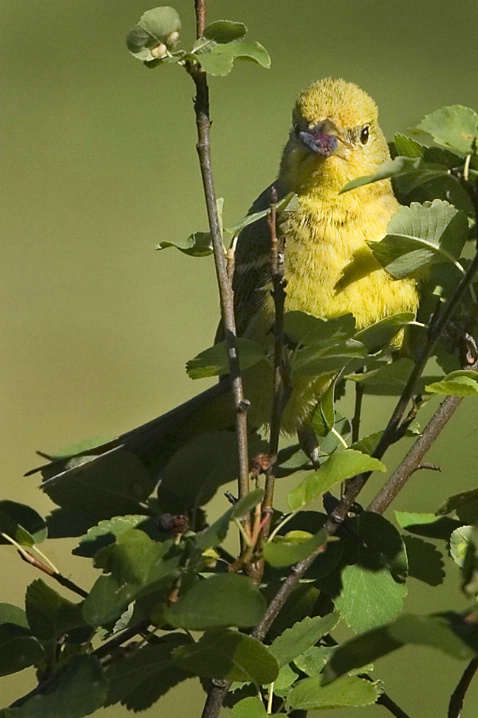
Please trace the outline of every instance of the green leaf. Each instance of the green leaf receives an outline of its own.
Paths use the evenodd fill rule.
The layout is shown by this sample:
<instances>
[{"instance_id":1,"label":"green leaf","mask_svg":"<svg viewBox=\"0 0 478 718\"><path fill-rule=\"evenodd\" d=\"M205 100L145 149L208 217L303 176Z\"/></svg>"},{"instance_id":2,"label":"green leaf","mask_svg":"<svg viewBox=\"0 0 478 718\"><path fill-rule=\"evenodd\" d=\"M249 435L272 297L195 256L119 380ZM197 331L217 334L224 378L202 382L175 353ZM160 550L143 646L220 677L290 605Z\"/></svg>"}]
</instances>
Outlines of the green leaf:
<instances>
[{"instance_id":1,"label":"green leaf","mask_svg":"<svg viewBox=\"0 0 478 718\"><path fill-rule=\"evenodd\" d=\"M43 649L41 645L29 630L26 615L22 609L10 604L2 603L0 607L0 676L8 675L22 670L41 661L43 657Z\"/></svg>"},{"instance_id":2,"label":"green leaf","mask_svg":"<svg viewBox=\"0 0 478 718\"><path fill-rule=\"evenodd\" d=\"M214 547L222 543L226 536L228 529L231 520L242 518L258 504L262 501L264 494L264 489L256 489L239 500L215 522L196 536L195 542L197 547L203 550Z\"/></svg>"},{"instance_id":3,"label":"green leaf","mask_svg":"<svg viewBox=\"0 0 478 718\"><path fill-rule=\"evenodd\" d=\"M355 707L371 705L376 702L380 694L379 684L354 676L347 676L329 685L321 685L319 677L309 677L297 682L287 696L287 702L293 709L300 710L329 709L343 707Z\"/></svg>"},{"instance_id":4,"label":"green leaf","mask_svg":"<svg viewBox=\"0 0 478 718\"><path fill-rule=\"evenodd\" d=\"M453 105L436 110L427 116L418 124L416 128L431 135L436 143L446 146L464 153L476 152L476 141L478 137L478 114L470 108L460 105Z\"/></svg>"},{"instance_id":5,"label":"green leaf","mask_svg":"<svg viewBox=\"0 0 478 718\"><path fill-rule=\"evenodd\" d=\"M318 533L309 538L305 538L302 534L299 539L294 531L284 536L277 535L273 541L266 542L263 548L264 559L273 567L278 567L289 566L299 562L311 555L318 547L324 545L327 540L327 532L322 528Z\"/></svg>"},{"instance_id":6,"label":"green leaf","mask_svg":"<svg viewBox=\"0 0 478 718\"><path fill-rule=\"evenodd\" d=\"M58 639L70 630L84 625L81 612L81 606L72 603L48 586L40 579L36 579L27 587L25 602L27 619L32 632L38 638L44 640L54 640Z\"/></svg>"},{"instance_id":7,"label":"green leaf","mask_svg":"<svg viewBox=\"0 0 478 718\"><path fill-rule=\"evenodd\" d=\"M267 712L261 699L257 697L247 697L235 704L230 714L230 718L267 718Z\"/></svg>"},{"instance_id":8,"label":"green leaf","mask_svg":"<svg viewBox=\"0 0 478 718\"><path fill-rule=\"evenodd\" d=\"M191 630L205 630L224 627L248 627L255 626L263 617L266 607L266 602L259 590L247 577L236 574L230 573L214 575L207 579L199 580L174 604L165 610L165 617L168 623L174 626Z\"/></svg>"},{"instance_id":9,"label":"green leaf","mask_svg":"<svg viewBox=\"0 0 478 718\"><path fill-rule=\"evenodd\" d=\"M262 643L255 639L240 633L231 630L223 629L205 633L195 645L178 647L173 651L172 656L178 666L202 677L214 679L224 679L234 681L246 681L261 685L273 682L278 674L278 665L276 660Z\"/></svg>"},{"instance_id":10,"label":"green leaf","mask_svg":"<svg viewBox=\"0 0 478 718\"><path fill-rule=\"evenodd\" d=\"M104 569L106 574L97 579L83 605L83 617L87 624L96 627L116 620L135 598L152 592L164 585L168 586L177 578L182 557L182 549L171 540L160 543L152 541L143 531L131 529L117 537L116 543L99 550L95 560L95 565Z\"/></svg>"},{"instance_id":11,"label":"green leaf","mask_svg":"<svg viewBox=\"0 0 478 718\"><path fill-rule=\"evenodd\" d=\"M440 515L456 512L457 516L463 523L470 524L478 523L478 489L474 489L466 491L450 496L440 507L436 513Z\"/></svg>"},{"instance_id":12,"label":"green leaf","mask_svg":"<svg viewBox=\"0 0 478 718\"><path fill-rule=\"evenodd\" d=\"M386 467L379 460L352 449L348 449L331 455L327 461L318 470L307 476L301 484L290 492L288 496L288 503L291 510L295 511L318 498L335 484L350 478L360 473L368 471L385 471Z\"/></svg>"},{"instance_id":13,"label":"green leaf","mask_svg":"<svg viewBox=\"0 0 478 718\"><path fill-rule=\"evenodd\" d=\"M471 525L467 526L462 526L453 531L450 540L450 554L457 565L461 568L463 568L468 550L470 544L474 543L475 531L475 527Z\"/></svg>"},{"instance_id":14,"label":"green leaf","mask_svg":"<svg viewBox=\"0 0 478 718\"><path fill-rule=\"evenodd\" d=\"M322 672L325 665L330 656L336 648L332 646L312 646L294 659L294 664L297 668L308 676L319 676Z\"/></svg>"},{"instance_id":15,"label":"green leaf","mask_svg":"<svg viewBox=\"0 0 478 718\"><path fill-rule=\"evenodd\" d=\"M414 365L413 360L402 356L401 358L374 370L364 373L359 373L351 375L347 375L347 379L362 383L365 387L366 393L377 394L385 394L400 395L408 380Z\"/></svg>"},{"instance_id":16,"label":"green leaf","mask_svg":"<svg viewBox=\"0 0 478 718\"><path fill-rule=\"evenodd\" d=\"M233 234L235 234L245 227L256 222L257 221L268 216L270 212L270 206L267 209L248 214L240 221L226 230ZM296 193L290 192L277 202L276 207L276 213L295 211L298 205Z\"/></svg>"},{"instance_id":17,"label":"green leaf","mask_svg":"<svg viewBox=\"0 0 478 718\"><path fill-rule=\"evenodd\" d=\"M408 173L412 171L418 171L422 166L422 162L421 158L411 158L398 156L392 160L388 160L381 164L375 173L357 178L349 182L340 190L340 194L374 182Z\"/></svg>"},{"instance_id":18,"label":"green leaf","mask_svg":"<svg viewBox=\"0 0 478 718\"><path fill-rule=\"evenodd\" d=\"M81 718L92 713L104 704L108 688L107 682L100 661L93 655L78 655L72 657L64 670L60 672L42 693L33 696L20 706L18 718Z\"/></svg>"},{"instance_id":19,"label":"green leaf","mask_svg":"<svg viewBox=\"0 0 478 718\"><path fill-rule=\"evenodd\" d=\"M335 381L331 381L330 385L322 395L318 405L314 412L312 423L313 430L316 436L324 437L334 428L335 420L334 402L335 388Z\"/></svg>"},{"instance_id":20,"label":"green leaf","mask_svg":"<svg viewBox=\"0 0 478 718\"><path fill-rule=\"evenodd\" d=\"M443 200L434 200L433 202L421 204L414 202L408 207L401 207L388 224L386 236L380 242L368 242L373 254L384 268L396 279L401 279L410 275L433 262L450 262L455 265L468 236L468 223L465 214Z\"/></svg>"},{"instance_id":21,"label":"green leaf","mask_svg":"<svg viewBox=\"0 0 478 718\"><path fill-rule=\"evenodd\" d=\"M88 557L92 557L102 548L114 542L117 537L130 529L152 521L150 517L145 515L139 514L135 515L117 516L109 520L100 521L96 526L90 528L86 534L81 538L79 546L72 551L73 554Z\"/></svg>"},{"instance_id":22,"label":"green leaf","mask_svg":"<svg viewBox=\"0 0 478 718\"><path fill-rule=\"evenodd\" d=\"M135 57L144 62L155 61L158 57L151 51L164 44L168 49L175 44L176 39L174 34L179 32L181 28L181 22L178 14L174 8L167 6L163 6L149 10L143 14L138 24L134 26L128 34L126 41L128 49Z\"/></svg>"},{"instance_id":23,"label":"green leaf","mask_svg":"<svg viewBox=\"0 0 478 718\"><path fill-rule=\"evenodd\" d=\"M173 247L179 250L183 253L189 256L200 257L210 256L213 252L212 238L210 232L196 232L189 235L185 240L165 240L160 242L156 247L157 250L162 250Z\"/></svg>"},{"instance_id":24,"label":"green leaf","mask_svg":"<svg viewBox=\"0 0 478 718\"><path fill-rule=\"evenodd\" d=\"M284 316L284 332L293 342L301 346L323 346L327 344L332 346L340 340L344 340L352 338L355 333L355 319L353 315L349 313L336 318L328 319L323 318L301 311L292 311L286 312Z\"/></svg>"},{"instance_id":25,"label":"green leaf","mask_svg":"<svg viewBox=\"0 0 478 718\"><path fill-rule=\"evenodd\" d=\"M24 610L12 604L4 603L0 603L0 625L7 624L17 625L22 628L28 629L28 621Z\"/></svg>"},{"instance_id":26,"label":"green leaf","mask_svg":"<svg viewBox=\"0 0 478 718\"><path fill-rule=\"evenodd\" d=\"M16 502L8 500L2 500L0 503L0 533L4 533L12 538L18 543L25 546L31 547L37 543L41 543L47 536L46 520L29 506ZM9 542L0 535L0 545Z\"/></svg>"},{"instance_id":27,"label":"green leaf","mask_svg":"<svg viewBox=\"0 0 478 718\"><path fill-rule=\"evenodd\" d=\"M373 454L379 442L383 435L383 431L380 431L369 435L353 443L350 448L361 452L369 455Z\"/></svg>"},{"instance_id":28,"label":"green leaf","mask_svg":"<svg viewBox=\"0 0 478 718\"><path fill-rule=\"evenodd\" d=\"M424 157L427 148L412 138L401 133L395 133L393 144L396 155L412 158Z\"/></svg>"},{"instance_id":29,"label":"green leaf","mask_svg":"<svg viewBox=\"0 0 478 718\"><path fill-rule=\"evenodd\" d=\"M221 341L200 353L194 358L188 361L186 365L186 370L189 377L195 379L229 374L229 366L227 345L225 341ZM263 347L256 342L239 336L236 340L238 350L240 366L243 371L253 366L266 359Z\"/></svg>"},{"instance_id":30,"label":"green leaf","mask_svg":"<svg viewBox=\"0 0 478 718\"><path fill-rule=\"evenodd\" d=\"M235 59L246 59L254 62L266 68L270 68L271 60L269 54L261 44L255 41L240 38L224 43L219 43L209 42L198 46L195 50L195 55L204 70L211 75L223 76L228 74L232 69Z\"/></svg>"},{"instance_id":31,"label":"green leaf","mask_svg":"<svg viewBox=\"0 0 478 718\"><path fill-rule=\"evenodd\" d=\"M470 370L459 370L449 373L443 380L427 385L425 390L429 393L443 394L451 396L474 396L478 395L478 374Z\"/></svg>"},{"instance_id":32,"label":"green leaf","mask_svg":"<svg viewBox=\"0 0 478 718\"><path fill-rule=\"evenodd\" d=\"M403 312L401 313L389 316L375 323L356 333L355 339L363 343L367 349L369 353L374 353L383 347L390 343L390 342L400 329L409 324L415 320L415 314L412 312Z\"/></svg>"},{"instance_id":33,"label":"green leaf","mask_svg":"<svg viewBox=\"0 0 478 718\"><path fill-rule=\"evenodd\" d=\"M246 34L247 30L246 26L242 23L228 20L218 20L207 25L202 36L218 43L228 43L235 39L243 37Z\"/></svg>"},{"instance_id":34,"label":"green leaf","mask_svg":"<svg viewBox=\"0 0 478 718\"><path fill-rule=\"evenodd\" d=\"M181 671L177 668L171 658L171 652L180 645L191 645L192 639L187 636L176 633L169 633L159 639L152 637L148 643L135 651L124 660L113 661L108 664L105 672L109 685L108 696L105 705L110 705L120 701L129 707L134 704L136 710L139 710L136 695L148 695L147 707L157 700L163 693L163 683L165 676L168 677L173 666L178 679L185 679L189 674Z\"/></svg>"},{"instance_id":35,"label":"green leaf","mask_svg":"<svg viewBox=\"0 0 478 718\"><path fill-rule=\"evenodd\" d=\"M295 623L293 627L287 629L279 636L275 639L269 648L270 653L275 657L278 663L279 667L289 663L300 655L310 647L315 645L322 636L331 632L335 627L340 619L336 614L332 613L325 616L306 617L301 621Z\"/></svg>"},{"instance_id":36,"label":"green leaf","mask_svg":"<svg viewBox=\"0 0 478 718\"><path fill-rule=\"evenodd\" d=\"M363 344L357 341L351 339L333 346L313 347L305 347L297 351L292 357L290 363L291 367L292 379L298 376L315 376L334 373L344 368L354 359L361 359L365 357L367 352Z\"/></svg>"},{"instance_id":37,"label":"green leaf","mask_svg":"<svg viewBox=\"0 0 478 718\"><path fill-rule=\"evenodd\" d=\"M356 632L362 632L386 623L392 620L400 613L407 590L405 584L396 582L387 568L373 571L358 565L348 565L341 571L342 589L340 595L334 600L335 606L348 625Z\"/></svg>"}]
</instances>

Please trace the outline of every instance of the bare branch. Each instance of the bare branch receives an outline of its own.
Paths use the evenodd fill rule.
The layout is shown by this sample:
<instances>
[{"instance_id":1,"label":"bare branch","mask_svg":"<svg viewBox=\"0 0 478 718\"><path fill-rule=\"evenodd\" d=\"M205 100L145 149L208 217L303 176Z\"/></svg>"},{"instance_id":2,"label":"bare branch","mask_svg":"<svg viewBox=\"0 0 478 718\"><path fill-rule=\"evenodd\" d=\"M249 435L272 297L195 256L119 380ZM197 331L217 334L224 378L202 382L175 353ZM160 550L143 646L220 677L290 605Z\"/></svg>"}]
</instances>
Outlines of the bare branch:
<instances>
[{"instance_id":1,"label":"bare branch","mask_svg":"<svg viewBox=\"0 0 478 718\"><path fill-rule=\"evenodd\" d=\"M228 265L224 249L221 227L218 214L212 169L210 145L210 133L211 123L209 111L209 91L206 73L199 65L189 66L189 72L195 84L196 92L194 103L197 133L197 148L213 247L216 272L220 295L221 313L227 350L231 381L231 386L236 412L236 428L239 462L239 499L249 492L248 444L247 429L247 415L248 403L245 398L240 370L236 339L237 335L234 311L234 295L228 273ZM197 37L201 37L204 31L206 20L206 0L195 0Z\"/></svg>"},{"instance_id":2,"label":"bare branch","mask_svg":"<svg viewBox=\"0 0 478 718\"><path fill-rule=\"evenodd\" d=\"M448 711L448 718L460 718L462 713L463 706L466 693L476 672L478 669L478 657L474 657L469 663L455 689L451 696Z\"/></svg>"}]
</instances>

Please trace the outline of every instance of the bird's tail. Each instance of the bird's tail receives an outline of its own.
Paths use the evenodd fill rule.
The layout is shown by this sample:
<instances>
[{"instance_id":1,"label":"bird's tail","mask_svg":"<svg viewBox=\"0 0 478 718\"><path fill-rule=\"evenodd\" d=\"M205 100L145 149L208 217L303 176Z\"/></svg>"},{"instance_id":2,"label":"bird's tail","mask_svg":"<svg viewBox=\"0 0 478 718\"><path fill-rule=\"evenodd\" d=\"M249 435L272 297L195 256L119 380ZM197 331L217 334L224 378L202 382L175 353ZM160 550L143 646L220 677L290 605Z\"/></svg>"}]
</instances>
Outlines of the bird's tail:
<instances>
[{"instance_id":1,"label":"bird's tail","mask_svg":"<svg viewBox=\"0 0 478 718\"><path fill-rule=\"evenodd\" d=\"M103 473L118 463L119 456L133 455L132 463L140 461L152 482L156 482L161 470L180 447L198 433L230 428L234 424L234 413L232 399L229 390L229 381L226 379L163 415L152 420L109 441L72 455L51 457L41 453L51 462L26 472L27 476L41 471L43 478L43 488L49 493L48 488L60 478L75 478L86 484L101 482Z\"/></svg>"}]
</instances>

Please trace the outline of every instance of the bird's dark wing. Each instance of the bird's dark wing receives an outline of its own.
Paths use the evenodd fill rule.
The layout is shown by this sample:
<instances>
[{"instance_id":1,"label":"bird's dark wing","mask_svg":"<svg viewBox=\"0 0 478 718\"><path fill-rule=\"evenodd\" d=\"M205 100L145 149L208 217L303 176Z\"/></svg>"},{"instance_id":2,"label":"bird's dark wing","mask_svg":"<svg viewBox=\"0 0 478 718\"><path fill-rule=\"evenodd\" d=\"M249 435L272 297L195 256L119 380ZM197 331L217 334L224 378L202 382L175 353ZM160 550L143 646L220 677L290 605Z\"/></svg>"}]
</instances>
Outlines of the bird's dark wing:
<instances>
[{"instance_id":1,"label":"bird's dark wing","mask_svg":"<svg viewBox=\"0 0 478 718\"><path fill-rule=\"evenodd\" d=\"M237 240L235 255L235 267L233 283L237 336L243 336L251 320L259 310L262 304L266 285L270 276L270 266L269 268L271 239L267 218L264 217L242 229ZM265 210L270 206L272 187L276 189L279 200L286 196L286 191L278 180L260 194L249 210L248 215ZM218 326L215 341L219 342L224 338L222 322Z\"/></svg>"}]
</instances>

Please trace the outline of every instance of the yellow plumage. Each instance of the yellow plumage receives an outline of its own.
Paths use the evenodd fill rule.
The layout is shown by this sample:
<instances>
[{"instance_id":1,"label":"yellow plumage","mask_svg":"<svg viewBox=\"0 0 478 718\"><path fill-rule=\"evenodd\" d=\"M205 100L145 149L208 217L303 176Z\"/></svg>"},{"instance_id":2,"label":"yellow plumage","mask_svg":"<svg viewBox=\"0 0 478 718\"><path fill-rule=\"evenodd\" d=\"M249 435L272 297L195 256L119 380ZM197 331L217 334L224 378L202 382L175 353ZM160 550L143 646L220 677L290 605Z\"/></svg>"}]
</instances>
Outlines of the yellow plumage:
<instances>
[{"instance_id":1,"label":"yellow plumage","mask_svg":"<svg viewBox=\"0 0 478 718\"><path fill-rule=\"evenodd\" d=\"M301 310L327 319L352 312L359 330L389 315L416 310L418 302L417 288L412 280L394 280L376 261L365 241L379 241L385 235L388 222L398 208L389 180L383 180L340 195L341 189L351 180L374 172L389 156L387 144L378 123L378 110L372 99L356 85L340 80L327 79L312 84L300 94L293 112L293 127L281 161L278 186L282 196L292 191L298 195L298 209L280 215L279 231L286 241L284 271L287 282L286 311ZM258 341L266 342L273 320L273 307L267 279L268 231L265 224L256 223L246 228L239 237L235 286L239 325L243 334ZM295 384L283 418L283 431L291 432L303 425L327 382L324 378L301 377ZM264 366L245 373L246 395L252 400L251 417L253 424L265 423L268 418L270 394ZM264 207L271 193L266 191L254 205L253 210Z\"/></svg>"}]
</instances>

